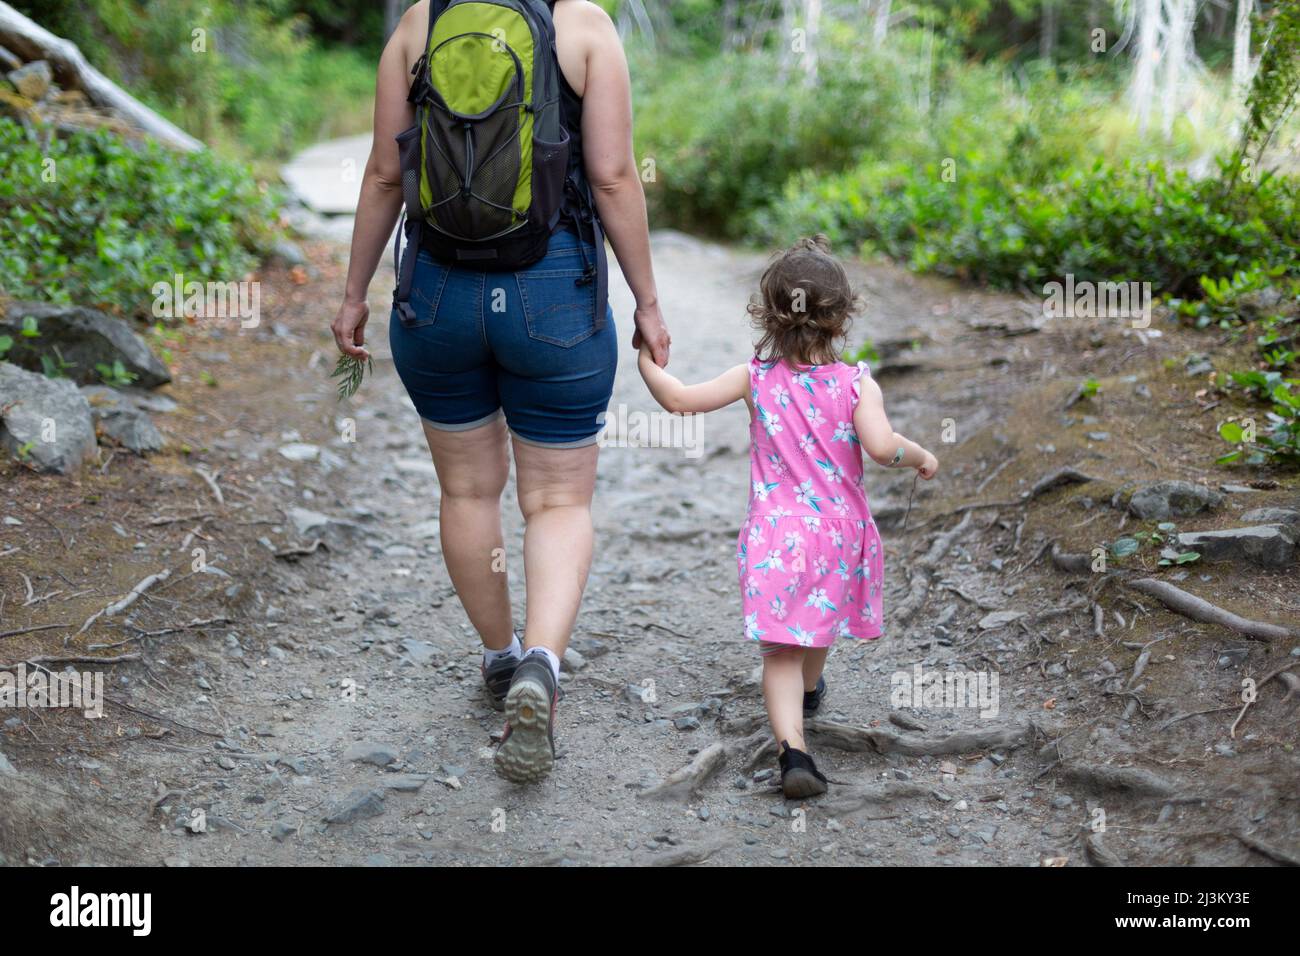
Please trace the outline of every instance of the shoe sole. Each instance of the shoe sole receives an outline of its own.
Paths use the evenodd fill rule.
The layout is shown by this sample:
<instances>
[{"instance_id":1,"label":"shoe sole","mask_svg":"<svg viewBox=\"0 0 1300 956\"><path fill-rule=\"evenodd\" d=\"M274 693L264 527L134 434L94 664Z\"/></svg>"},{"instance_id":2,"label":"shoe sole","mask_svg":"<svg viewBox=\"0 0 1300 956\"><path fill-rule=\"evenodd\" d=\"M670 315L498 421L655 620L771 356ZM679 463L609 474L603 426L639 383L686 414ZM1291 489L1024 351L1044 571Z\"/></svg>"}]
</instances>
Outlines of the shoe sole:
<instances>
[{"instance_id":1,"label":"shoe sole","mask_svg":"<svg viewBox=\"0 0 1300 956\"><path fill-rule=\"evenodd\" d=\"M801 799L826 793L827 785L820 780L809 771L801 768L797 768L788 772L782 781L782 788L784 796L788 799Z\"/></svg>"},{"instance_id":2,"label":"shoe sole","mask_svg":"<svg viewBox=\"0 0 1300 956\"><path fill-rule=\"evenodd\" d=\"M510 733L496 751L494 765L499 775L510 781L518 783L532 783L542 780L551 772L554 762L550 736L551 702L543 685L531 680L520 680L512 686L505 700L504 708Z\"/></svg>"}]
</instances>

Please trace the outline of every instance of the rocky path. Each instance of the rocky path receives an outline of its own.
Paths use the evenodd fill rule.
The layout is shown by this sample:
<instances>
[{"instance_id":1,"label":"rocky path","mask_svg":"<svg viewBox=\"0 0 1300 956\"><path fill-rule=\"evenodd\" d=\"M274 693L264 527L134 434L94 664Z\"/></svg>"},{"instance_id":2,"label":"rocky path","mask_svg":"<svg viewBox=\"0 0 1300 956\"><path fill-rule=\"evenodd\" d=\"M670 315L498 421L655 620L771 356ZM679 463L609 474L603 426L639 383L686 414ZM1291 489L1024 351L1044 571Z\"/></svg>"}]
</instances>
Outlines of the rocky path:
<instances>
[{"instance_id":1,"label":"rocky path","mask_svg":"<svg viewBox=\"0 0 1300 956\"><path fill-rule=\"evenodd\" d=\"M337 405L325 373L332 364L325 285L282 305L259 350L231 343L239 401L210 408L228 427L210 449L214 465L256 473L203 528L216 555L229 554L232 575L189 605L141 602L152 623L213 606L232 622L143 644L148 674L123 673L119 687L138 710L111 713L117 740L74 748L47 766L78 842L29 847L30 858L184 864L773 864L1079 864L1118 852L1129 862L1259 862L1233 838L1188 843L1186 833L1227 817L1295 837L1295 811L1280 794L1295 776L1294 725L1256 724L1265 739L1227 743L1226 727L1197 716L1166 732L1103 689L1158 637L1197 674L1172 682L1173 662L1147 654L1155 680L1118 682L1147 705L1150 694L1229 700L1239 674L1214 670L1224 637L1146 607L1104 604L1105 633L1095 636L1093 612L1039 556L1056 528L1124 521L1099 500L1073 498L1037 520L1014 503L950 514L962 501L1007 502L1054 465L1087 463L1115 484L1141 476L1129 460L1078 433L1090 424L1038 413L1034 389L1057 383L1093 331L1042 326L1023 303L878 266L854 268L869 305L855 339L871 338L883 353L878 368L897 428L939 448L943 478L919 491L906 533L900 527L912 479L876 469L868 484L887 543L888 608L904 605L918 562L928 558L933 583L919 612L871 645L837 647L829 660L829 721L851 727L812 738L834 788L828 797L795 806L773 791L774 761L749 736L762 727L754 648L742 639L733 550L748 485L745 411L737 406L701 420L696 448L605 447L596 500L597 556L563 680L557 771L540 787L516 788L492 773L492 744L502 722L481 697L477 646L439 557L436 483L415 417L386 358L386 274L376 281L370 337L377 368L353 403ZM655 236L655 259L674 341L672 370L688 381L705 377L747 357L746 301L763 263L762 257L663 232ZM891 704L891 675L958 664L1000 681L998 712ZM632 428L653 406L634 368L627 288L613 284L623 352L610 416ZM720 743L725 764L697 788L658 799L647 793L697 757L713 765ZM1144 767L1163 778L1153 786L1055 767L1058 760ZM521 522L509 497L505 523L519 620ZM1248 788L1213 790L1219 804L1176 799L1240 772L1256 775ZM1294 576L1240 584L1283 610ZM7 724L4 750L34 769L42 749ZM1243 651L1237 667L1285 660L1289 645ZM1115 825L1104 845L1082 832L1101 808ZM175 559L187 524L179 523L157 547ZM1142 345L1114 332L1110 361ZM188 493L195 512L215 510L198 489ZM327 246L312 258L337 264L344 252ZM319 539L325 544L307 555L283 553Z\"/></svg>"}]
</instances>

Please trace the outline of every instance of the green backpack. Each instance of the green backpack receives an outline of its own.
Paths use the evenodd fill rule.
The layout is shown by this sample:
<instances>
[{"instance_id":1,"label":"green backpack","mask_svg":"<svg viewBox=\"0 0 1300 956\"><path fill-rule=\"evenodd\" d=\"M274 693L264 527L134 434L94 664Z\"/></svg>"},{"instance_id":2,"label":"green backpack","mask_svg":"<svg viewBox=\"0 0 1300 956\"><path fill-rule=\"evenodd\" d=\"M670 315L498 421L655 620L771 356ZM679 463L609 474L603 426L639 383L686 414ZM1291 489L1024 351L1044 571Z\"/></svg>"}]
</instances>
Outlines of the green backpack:
<instances>
[{"instance_id":1,"label":"green backpack","mask_svg":"<svg viewBox=\"0 0 1300 956\"><path fill-rule=\"evenodd\" d=\"M405 321L414 321L409 296L417 246L444 264L489 271L516 271L541 260L562 217L577 224L597 246L597 262L588 265L578 283L598 281L597 325L604 320L605 272L603 239L579 156L571 157L561 108L560 77L550 0L431 0L426 50L412 71L414 79L408 99L415 105L416 123L397 137L406 220L397 237L398 283L394 304ZM399 253L402 232L409 242L405 261Z\"/></svg>"}]
</instances>

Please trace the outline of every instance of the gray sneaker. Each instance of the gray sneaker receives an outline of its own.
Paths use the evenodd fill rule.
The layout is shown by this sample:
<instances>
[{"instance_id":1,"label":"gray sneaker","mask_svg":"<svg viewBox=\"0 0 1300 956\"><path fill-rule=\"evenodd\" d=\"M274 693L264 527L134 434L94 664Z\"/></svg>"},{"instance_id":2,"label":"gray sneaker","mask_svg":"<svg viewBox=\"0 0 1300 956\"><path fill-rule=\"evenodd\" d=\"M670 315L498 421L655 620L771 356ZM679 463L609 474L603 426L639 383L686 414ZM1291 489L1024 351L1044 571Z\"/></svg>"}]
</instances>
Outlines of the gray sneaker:
<instances>
[{"instance_id":1,"label":"gray sneaker","mask_svg":"<svg viewBox=\"0 0 1300 956\"><path fill-rule=\"evenodd\" d=\"M499 711L503 710L508 691L515 672L520 662L518 657L500 658L491 665L481 664L481 672L487 694L493 708ZM519 633L515 632L514 637L522 642Z\"/></svg>"},{"instance_id":2,"label":"gray sneaker","mask_svg":"<svg viewBox=\"0 0 1300 956\"><path fill-rule=\"evenodd\" d=\"M558 694L557 685L550 664L542 654L525 655L516 669L505 701L506 727L494 760L496 771L507 780L518 783L530 783L542 780L552 769L555 760L554 723Z\"/></svg>"}]
</instances>

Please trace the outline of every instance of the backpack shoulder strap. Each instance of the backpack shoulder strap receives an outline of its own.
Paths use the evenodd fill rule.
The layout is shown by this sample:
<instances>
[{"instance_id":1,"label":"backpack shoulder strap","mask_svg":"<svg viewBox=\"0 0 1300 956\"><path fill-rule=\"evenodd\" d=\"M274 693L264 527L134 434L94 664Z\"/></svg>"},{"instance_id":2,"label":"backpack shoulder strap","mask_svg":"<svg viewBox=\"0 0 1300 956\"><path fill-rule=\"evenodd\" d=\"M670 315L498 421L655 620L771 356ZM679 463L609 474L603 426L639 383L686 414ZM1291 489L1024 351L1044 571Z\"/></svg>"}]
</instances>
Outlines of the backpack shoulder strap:
<instances>
[{"instance_id":1,"label":"backpack shoulder strap","mask_svg":"<svg viewBox=\"0 0 1300 956\"><path fill-rule=\"evenodd\" d=\"M451 0L430 0L429 5L426 37L421 54L412 69L411 74L415 77L408 94L408 102L419 104L428 93L427 85L425 81L426 65L436 22L440 15L450 6Z\"/></svg>"}]
</instances>

